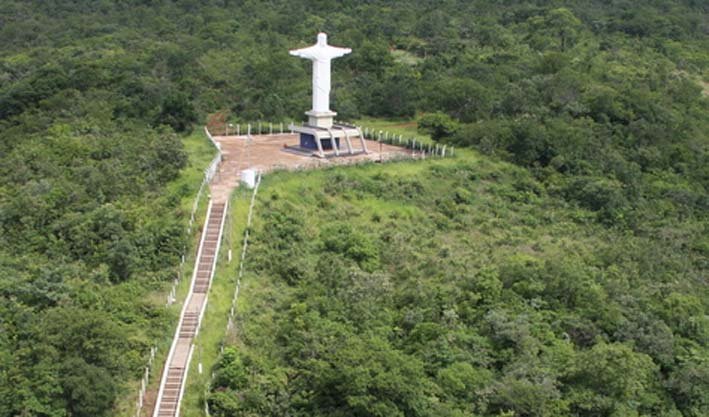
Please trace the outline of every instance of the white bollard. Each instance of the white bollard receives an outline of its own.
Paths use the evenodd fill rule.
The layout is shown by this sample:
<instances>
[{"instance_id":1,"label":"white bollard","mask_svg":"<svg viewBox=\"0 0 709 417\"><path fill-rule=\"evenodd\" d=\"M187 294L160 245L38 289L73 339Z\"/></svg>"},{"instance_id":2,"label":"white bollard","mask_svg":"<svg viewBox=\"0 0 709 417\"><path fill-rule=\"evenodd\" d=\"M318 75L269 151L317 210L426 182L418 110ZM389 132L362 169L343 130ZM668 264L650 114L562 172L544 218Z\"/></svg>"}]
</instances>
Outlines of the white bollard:
<instances>
[{"instance_id":1,"label":"white bollard","mask_svg":"<svg viewBox=\"0 0 709 417\"><path fill-rule=\"evenodd\" d=\"M251 124L247 124L247 136L251 136Z\"/></svg>"},{"instance_id":2,"label":"white bollard","mask_svg":"<svg viewBox=\"0 0 709 417\"><path fill-rule=\"evenodd\" d=\"M273 128L272 123L269 123L269 135L272 135L273 131Z\"/></svg>"}]
</instances>

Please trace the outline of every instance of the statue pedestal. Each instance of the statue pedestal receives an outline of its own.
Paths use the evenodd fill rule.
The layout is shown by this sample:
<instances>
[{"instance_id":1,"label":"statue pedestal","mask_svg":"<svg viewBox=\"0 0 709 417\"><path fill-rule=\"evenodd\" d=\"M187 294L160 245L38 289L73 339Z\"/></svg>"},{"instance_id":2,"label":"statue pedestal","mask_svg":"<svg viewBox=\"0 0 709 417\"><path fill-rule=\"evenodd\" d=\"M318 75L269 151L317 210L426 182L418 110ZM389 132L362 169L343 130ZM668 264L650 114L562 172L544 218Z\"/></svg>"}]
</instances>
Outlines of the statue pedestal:
<instances>
[{"instance_id":1,"label":"statue pedestal","mask_svg":"<svg viewBox=\"0 0 709 417\"><path fill-rule=\"evenodd\" d=\"M333 126L333 122L334 118L338 113L331 111L323 112L309 111L304 113L309 117L308 125L319 128L329 129Z\"/></svg>"},{"instance_id":2,"label":"statue pedestal","mask_svg":"<svg viewBox=\"0 0 709 417\"><path fill-rule=\"evenodd\" d=\"M325 115L321 114L314 115L308 112L308 116L314 122L302 125L290 125L289 129L300 134L300 150L311 152L316 156L320 157L333 156L352 155L360 153L368 153L365 142L360 130L355 126L335 124L332 122L333 112ZM360 146L357 150L353 145L356 139L360 144ZM329 122L329 127L324 127ZM328 150L328 154L324 153Z\"/></svg>"}]
</instances>

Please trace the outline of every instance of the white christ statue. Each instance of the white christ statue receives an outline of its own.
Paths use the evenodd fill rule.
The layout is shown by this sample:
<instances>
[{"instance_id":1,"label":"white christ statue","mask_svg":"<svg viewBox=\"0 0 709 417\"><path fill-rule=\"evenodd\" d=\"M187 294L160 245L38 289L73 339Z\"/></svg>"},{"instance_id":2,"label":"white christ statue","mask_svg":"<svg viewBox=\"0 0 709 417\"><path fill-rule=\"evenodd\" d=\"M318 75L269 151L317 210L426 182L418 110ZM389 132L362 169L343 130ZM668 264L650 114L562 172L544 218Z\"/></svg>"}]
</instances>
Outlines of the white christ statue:
<instances>
[{"instance_id":1,"label":"white christ statue","mask_svg":"<svg viewBox=\"0 0 709 417\"><path fill-rule=\"evenodd\" d=\"M291 55L307 59L313 61L313 70L312 81L313 85L312 102L312 110L308 114L312 116L322 115L331 117L334 113L329 108L329 97L331 85L331 80L330 76L331 68L331 60L345 55L351 52L351 48L345 48L335 47L327 44L327 34L321 32L317 36L317 44L306 48L290 51Z\"/></svg>"}]
</instances>

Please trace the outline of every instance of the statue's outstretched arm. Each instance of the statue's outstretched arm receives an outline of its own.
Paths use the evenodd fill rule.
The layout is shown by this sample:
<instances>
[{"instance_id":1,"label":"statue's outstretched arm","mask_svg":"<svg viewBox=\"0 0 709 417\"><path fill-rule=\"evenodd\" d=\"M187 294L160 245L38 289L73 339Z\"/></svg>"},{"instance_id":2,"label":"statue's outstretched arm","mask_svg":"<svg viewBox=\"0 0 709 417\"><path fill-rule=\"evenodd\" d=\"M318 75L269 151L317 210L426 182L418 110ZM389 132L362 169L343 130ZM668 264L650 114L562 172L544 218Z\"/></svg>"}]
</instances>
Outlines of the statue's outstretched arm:
<instances>
[{"instance_id":1,"label":"statue's outstretched arm","mask_svg":"<svg viewBox=\"0 0 709 417\"><path fill-rule=\"evenodd\" d=\"M330 47L329 46L328 51L329 53L331 58L334 58L341 57L352 52L350 48Z\"/></svg>"},{"instance_id":2,"label":"statue's outstretched arm","mask_svg":"<svg viewBox=\"0 0 709 417\"><path fill-rule=\"evenodd\" d=\"M305 48L294 50L290 50L289 53L290 55L299 57L314 60L312 59L316 59L317 52L317 48L315 47L307 47L309 48Z\"/></svg>"}]
</instances>

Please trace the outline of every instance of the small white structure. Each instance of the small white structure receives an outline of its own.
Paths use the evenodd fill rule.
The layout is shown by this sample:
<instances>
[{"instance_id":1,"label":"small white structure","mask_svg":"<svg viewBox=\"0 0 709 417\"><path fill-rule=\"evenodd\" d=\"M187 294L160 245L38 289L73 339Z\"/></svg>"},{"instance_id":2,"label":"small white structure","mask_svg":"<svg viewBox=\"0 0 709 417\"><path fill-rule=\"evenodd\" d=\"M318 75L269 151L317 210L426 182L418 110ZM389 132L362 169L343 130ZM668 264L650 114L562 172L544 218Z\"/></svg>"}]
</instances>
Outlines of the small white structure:
<instances>
[{"instance_id":1,"label":"small white structure","mask_svg":"<svg viewBox=\"0 0 709 417\"><path fill-rule=\"evenodd\" d=\"M246 185L247 188L252 189L256 186L257 171L253 169L247 169L242 171L241 172L241 182Z\"/></svg>"},{"instance_id":2,"label":"small white structure","mask_svg":"<svg viewBox=\"0 0 709 417\"><path fill-rule=\"evenodd\" d=\"M337 114L329 109L329 98L331 86L331 60L345 55L351 52L350 48L335 47L327 44L327 35L319 32L316 44L306 48L290 51L291 55L311 60L313 64L312 87L312 109L306 113L309 119L306 126L289 125L290 130L300 133L300 148L317 150L317 156L325 157L324 150L333 150L335 155L340 155L340 137L345 139L348 153L353 154L354 152L350 138L360 137L363 152L367 152L366 145L362 134L356 127L347 125L337 125L333 123L333 118Z\"/></svg>"}]
</instances>

